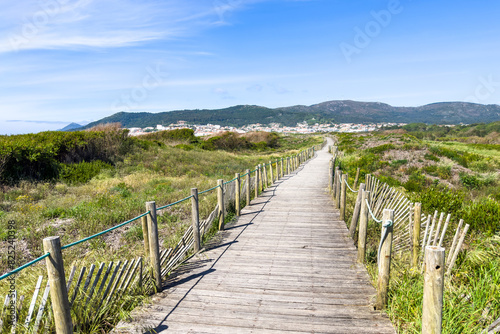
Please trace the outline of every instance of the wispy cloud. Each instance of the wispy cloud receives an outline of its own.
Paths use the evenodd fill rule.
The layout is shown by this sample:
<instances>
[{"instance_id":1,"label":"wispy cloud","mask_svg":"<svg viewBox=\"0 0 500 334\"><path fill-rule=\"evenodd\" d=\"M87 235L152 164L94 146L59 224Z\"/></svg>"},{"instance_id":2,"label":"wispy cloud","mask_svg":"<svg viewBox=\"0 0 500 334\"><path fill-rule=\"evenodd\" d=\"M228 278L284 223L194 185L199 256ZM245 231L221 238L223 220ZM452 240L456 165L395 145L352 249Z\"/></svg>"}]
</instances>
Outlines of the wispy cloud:
<instances>
[{"instance_id":1,"label":"wispy cloud","mask_svg":"<svg viewBox=\"0 0 500 334\"><path fill-rule=\"evenodd\" d=\"M164 39L175 38L189 34L194 27L201 24L207 24L207 15L211 15L211 21L217 20L213 3L201 3L197 1L189 0L182 2L172 0L160 1L151 0L140 2L128 0L80 0L76 1L48 0L43 2L28 0L18 4L10 4L0 14L0 31L4 37L0 39L0 53L34 49L67 49L90 48L111 48L129 46Z\"/></svg>"}]
</instances>

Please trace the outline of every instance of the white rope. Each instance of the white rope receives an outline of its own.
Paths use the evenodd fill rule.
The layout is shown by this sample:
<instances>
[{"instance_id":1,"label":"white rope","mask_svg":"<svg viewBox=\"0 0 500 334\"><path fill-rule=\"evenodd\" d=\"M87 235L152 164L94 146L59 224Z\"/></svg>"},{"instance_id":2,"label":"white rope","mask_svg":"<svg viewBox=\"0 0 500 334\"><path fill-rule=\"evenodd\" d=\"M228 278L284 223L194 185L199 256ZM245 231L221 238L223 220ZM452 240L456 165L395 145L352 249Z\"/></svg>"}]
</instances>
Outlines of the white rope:
<instances>
[{"instance_id":1,"label":"white rope","mask_svg":"<svg viewBox=\"0 0 500 334\"><path fill-rule=\"evenodd\" d=\"M347 181L347 179L344 179L345 182L344 182L351 191L351 192L355 193L359 192L359 190L357 191L353 190L349 185Z\"/></svg>"},{"instance_id":2,"label":"white rope","mask_svg":"<svg viewBox=\"0 0 500 334\"><path fill-rule=\"evenodd\" d=\"M378 223L382 223L382 227L384 228L384 234L380 241L377 258L380 259L380 253L382 246L386 239L388 234L388 228L394 225L392 220L387 220L384 224L383 221L384 220L378 220L374 215L370 207L368 200L366 200L367 207L371 215L373 220Z\"/></svg>"},{"instance_id":3,"label":"white rope","mask_svg":"<svg viewBox=\"0 0 500 334\"><path fill-rule=\"evenodd\" d=\"M366 200L367 207L369 211L369 212L371 215L373 220L378 223L382 223L382 220L378 220L374 215L369 204L368 200L366 198L365 202Z\"/></svg>"}]
</instances>

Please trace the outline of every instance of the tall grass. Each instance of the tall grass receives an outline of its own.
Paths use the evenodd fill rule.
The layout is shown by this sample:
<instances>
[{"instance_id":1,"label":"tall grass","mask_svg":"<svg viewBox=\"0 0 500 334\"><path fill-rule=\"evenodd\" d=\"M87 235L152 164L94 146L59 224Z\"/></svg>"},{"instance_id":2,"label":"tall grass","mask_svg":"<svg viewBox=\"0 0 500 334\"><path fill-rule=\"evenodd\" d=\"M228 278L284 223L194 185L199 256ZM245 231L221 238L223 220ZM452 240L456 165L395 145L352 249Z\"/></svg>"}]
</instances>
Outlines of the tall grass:
<instances>
[{"instance_id":1,"label":"tall grass","mask_svg":"<svg viewBox=\"0 0 500 334\"><path fill-rule=\"evenodd\" d=\"M500 152L494 147L473 144L464 139L465 143L447 142L431 142L403 134L391 133L374 133L367 136L341 134L339 147L344 149L339 163L348 174L351 185L357 167L361 167L361 177L369 173L405 193L413 202L421 202L423 212L441 211L452 214L456 219L462 218L472 227L451 276L446 278L443 315L443 333L479 333L500 316L500 176L499 171ZM423 285L423 276L419 268L411 268L410 259L403 254L394 254L391 269L391 279L387 312L399 333L421 333ZM371 222L368 227L367 268L375 283L377 276L376 254L380 235L380 226ZM352 206L347 206L346 223L350 224ZM354 203L355 195L348 192L348 203Z\"/></svg>"}]
</instances>

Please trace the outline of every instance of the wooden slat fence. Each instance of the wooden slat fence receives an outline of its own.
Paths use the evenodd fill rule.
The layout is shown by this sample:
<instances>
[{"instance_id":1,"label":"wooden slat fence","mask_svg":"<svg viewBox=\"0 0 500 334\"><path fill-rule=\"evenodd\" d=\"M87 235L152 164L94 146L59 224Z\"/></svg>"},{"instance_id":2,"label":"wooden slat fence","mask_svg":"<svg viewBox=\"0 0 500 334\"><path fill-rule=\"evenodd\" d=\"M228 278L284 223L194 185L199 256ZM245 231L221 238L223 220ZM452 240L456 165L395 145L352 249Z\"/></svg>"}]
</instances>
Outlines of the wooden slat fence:
<instances>
[{"instance_id":1,"label":"wooden slat fence","mask_svg":"<svg viewBox=\"0 0 500 334\"><path fill-rule=\"evenodd\" d=\"M393 235L394 235L393 246L394 251L402 253L407 252L412 252L414 247L413 242L413 238L415 219L415 203L411 202L403 193L396 189L381 181L368 173L365 178L365 190L370 192L369 202L371 210L376 218L381 219L382 213L384 209L389 209L394 210ZM421 213L420 218L420 234L418 240L420 240L419 249L425 250L426 246L441 246L448 250L446 265L448 275L450 274L460 251L469 228L469 224L463 225L463 220L460 219L454 230L452 229L451 214L435 211L433 215L429 214ZM336 185L342 183L341 177L342 173L341 169L336 175L332 164L330 169L331 177L333 177L333 190L341 188ZM331 150L335 155L331 161L335 161L339 158L337 150L334 146ZM423 267L424 255L422 252L419 257ZM357 192L348 185L347 188ZM346 203L354 207L354 203Z\"/></svg>"},{"instance_id":2,"label":"wooden slat fence","mask_svg":"<svg viewBox=\"0 0 500 334\"><path fill-rule=\"evenodd\" d=\"M444 283L444 275L451 275L454 266L470 226L460 219L453 230L452 214L436 211L432 214L421 213L421 204L412 202L401 192L376 178L371 175L366 175L364 183L360 184L358 190L352 189L347 180L347 175L336 165L341 153L335 145L329 149L333 156L329 172L330 178L329 187L336 206L340 209L341 218L347 204L353 207L353 217L351 222L350 231L353 238L358 223L362 224L361 234L358 239L358 261L365 262L366 225L368 218L382 224L382 233L377 260L378 268L378 278L377 307L384 308L387 304L387 292L390 269L390 260L393 250L400 254L408 253L414 267L418 267L425 276L424 288L422 328L425 333L441 333ZM500 319L498 319L483 332L488 334L500 331ZM346 191L358 192L357 200L352 203L346 203ZM366 198L365 203L360 202L362 198ZM389 214L392 218L388 219Z\"/></svg>"},{"instance_id":3,"label":"wooden slat fence","mask_svg":"<svg viewBox=\"0 0 500 334\"><path fill-rule=\"evenodd\" d=\"M62 250L87 241L133 222L141 218L143 230L146 255L145 262L142 257L123 261L95 264L78 268L74 265L66 276L66 288L70 310L64 310L57 305L51 303L49 279L43 275L39 276L32 288L25 288L25 293L18 298L18 290L2 299L3 303L0 312L0 333L53 333L55 328L53 312L63 312L84 313L86 319L90 319L103 309L118 301L125 295L150 294L157 292L158 288L154 276L152 262L155 257L149 251L152 236L158 238L148 227L149 219L152 219L152 224L157 224L156 217L149 212L100 233L60 248ZM303 151L295 155L264 164L240 177L239 199L235 188L237 178L222 184L222 198L220 203L224 203L224 211L236 207L236 201L247 204L245 194L250 193L251 199L279 178L296 169L303 163L314 157L315 150L319 150L326 144L326 140L323 144ZM218 204L206 217L196 222L199 236L195 236L193 225L187 227L182 237L174 248L159 249L159 260L160 275L163 280L192 253L196 237L201 238L208 232L220 215L220 208ZM46 261L51 258L50 254L46 254L31 263L22 266L9 273L0 276L0 281L39 261ZM194 198L193 195L177 202L156 209L157 214L166 208ZM10 317L10 304L15 304L15 316ZM216 190L219 186L203 192L201 194Z\"/></svg>"}]
</instances>

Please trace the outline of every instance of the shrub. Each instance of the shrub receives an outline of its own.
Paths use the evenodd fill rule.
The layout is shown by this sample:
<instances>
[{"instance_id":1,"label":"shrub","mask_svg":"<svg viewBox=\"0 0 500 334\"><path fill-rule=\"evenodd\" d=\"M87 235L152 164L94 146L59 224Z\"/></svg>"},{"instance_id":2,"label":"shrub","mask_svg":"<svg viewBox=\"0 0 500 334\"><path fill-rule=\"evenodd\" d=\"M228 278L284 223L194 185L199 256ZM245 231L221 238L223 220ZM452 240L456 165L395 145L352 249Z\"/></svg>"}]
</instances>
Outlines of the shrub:
<instances>
[{"instance_id":1,"label":"shrub","mask_svg":"<svg viewBox=\"0 0 500 334\"><path fill-rule=\"evenodd\" d=\"M408 191L413 192L417 192L422 190L425 185L426 185L427 181L426 177L422 174L420 170L416 170L410 175L409 179L404 185L404 186Z\"/></svg>"},{"instance_id":2,"label":"shrub","mask_svg":"<svg viewBox=\"0 0 500 334\"><path fill-rule=\"evenodd\" d=\"M471 162L478 161L483 158L477 154L473 153L465 152L440 146L431 146L429 149L432 153L436 155L448 157L450 159L455 161L464 167L468 167Z\"/></svg>"},{"instance_id":3,"label":"shrub","mask_svg":"<svg viewBox=\"0 0 500 334\"><path fill-rule=\"evenodd\" d=\"M481 231L491 236L500 230L500 203L491 198L483 198L479 200L469 203L469 205L464 205L459 215L463 218L465 222L471 225L471 228L477 231Z\"/></svg>"},{"instance_id":4,"label":"shrub","mask_svg":"<svg viewBox=\"0 0 500 334\"><path fill-rule=\"evenodd\" d=\"M63 164L61 170L60 177L63 182L74 185L86 183L96 176L104 169L111 169L114 167L107 163L100 161L94 161L92 162L84 162L73 164Z\"/></svg>"},{"instance_id":5,"label":"shrub","mask_svg":"<svg viewBox=\"0 0 500 334\"><path fill-rule=\"evenodd\" d=\"M107 132L84 131L72 132L44 132L36 134L5 136L0 136L0 161L3 166L0 170L0 183L15 184L22 180L38 181L53 180L59 178L63 164L69 164L99 160L110 163L114 162L118 156L130 151L137 141L128 137L128 130L111 130Z\"/></svg>"},{"instance_id":6,"label":"shrub","mask_svg":"<svg viewBox=\"0 0 500 334\"><path fill-rule=\"evenodd\" d=\"M243 150L264 150L268 148L273 148L278 146L278 141L279 137L276 133L258 132L254 132L241 135L233 132L226 132L217 136L211 137L204 141L201 145L202 148L206 150L214 150L218 149L230 151Z\"/></svg>"},{"instance_id":7,"label":"shrub","mask_svg":"<svg viewBox=\"0 0 500 334\"><path fill-rule=\"evenodd\" d=\"M177 142L182 141L180 142L194 143L198 142L198 138L194 134L194 129L183 128L179 129L160 131L156 132L147 134L140 137L141 139L164 142Z\"/></svg>"},{"instance_id":8,"label":"shrub","mask_svg":"<svg viewBox=\"0 0 500 334\"><path fill-rule=\"evenodd\" d=\"M476 189L480 188L482 184L481 179L477 176L473 174L469 174L464 172L460 172L459 174L459 178L462 185L469 189Z\"/></svg>"},{"instance_id":9,"label":"shrub","mask_svg":"<svg viewBox=\"0 0 500 334\"><path fill-rule=\"evenodd\" d=\"M421 189L421 192L410 194L410 197L413 201L422 203L422 210L425 212L433 212L436 210L444 212L458 212L462 207L465 197L465 193L461 191L453 190L443 186L431 186L433 187Z\"/></svg>"},{"instance_id":10,"label":"shrub","mask_svg":"<svg viewBox=\"0 0 500 334\"><path fill-rule=\"evenodd\" d=\"M396 147L392 144L383 144L378 146L366 149L366 152L377 154L383 153L384 152L395 148Z\"/></svg>"},{"instance_id":11,"label":"shrub","mask_svg":"<svg viewBox=\"0 0 500 334\"><path fill-rule=\"evenodd\" d=\"M395 160L390 163L391 166L395 168L399 168L399 167L408 163L408 160L407 159L404 159L400 160Z\"/></svg>"},{"instance_id":12,"label":"shrub","mask_svg":"<svg viewBox=\"0 0 500 334\"><path fill-rule=\"evenodd\" d=\"M451 176L451 166L438 166L437 169L437 174L441 179L445 179L445 180L450 178Z\"/></svg>"},{"instance_id":13,"label":"shrub","mask_svg":"<svg viewBox=\"0 0 500 334\"><path fill-rule=\"evenodd\" d=\"M425 159L437 162L441 161L440 160L438 157L432 154L426 153L424 156Z\"/></svg>"}]
</instances>

